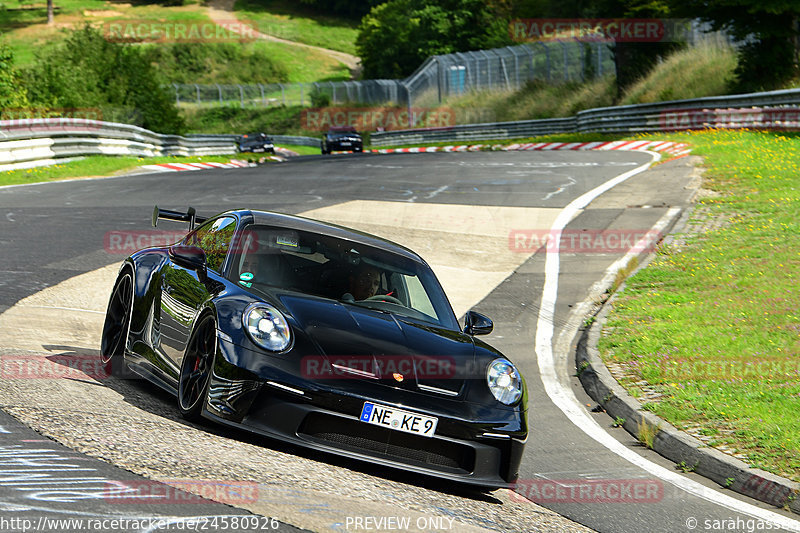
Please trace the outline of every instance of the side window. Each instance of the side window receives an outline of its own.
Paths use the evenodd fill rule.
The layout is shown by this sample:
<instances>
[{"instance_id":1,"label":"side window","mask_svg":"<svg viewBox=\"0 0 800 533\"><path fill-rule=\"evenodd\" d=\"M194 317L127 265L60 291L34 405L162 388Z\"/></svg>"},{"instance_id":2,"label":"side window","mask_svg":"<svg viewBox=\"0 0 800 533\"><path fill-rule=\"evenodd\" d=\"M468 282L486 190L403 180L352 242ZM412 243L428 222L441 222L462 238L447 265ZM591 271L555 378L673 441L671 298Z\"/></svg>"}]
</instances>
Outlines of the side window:
<instances>
[{"instance_id":1,"label":"side window","mask_svg":"<svg viewBox=\"0 0 800 533\"><path fill-rule=\"evenodd\" d=\"M220 273L230 246L236 225L235 218L229 217L221 217L205 224L187 237L187 244L200 247L205 251L208 268Z\"/></svg>"}]
</instances>

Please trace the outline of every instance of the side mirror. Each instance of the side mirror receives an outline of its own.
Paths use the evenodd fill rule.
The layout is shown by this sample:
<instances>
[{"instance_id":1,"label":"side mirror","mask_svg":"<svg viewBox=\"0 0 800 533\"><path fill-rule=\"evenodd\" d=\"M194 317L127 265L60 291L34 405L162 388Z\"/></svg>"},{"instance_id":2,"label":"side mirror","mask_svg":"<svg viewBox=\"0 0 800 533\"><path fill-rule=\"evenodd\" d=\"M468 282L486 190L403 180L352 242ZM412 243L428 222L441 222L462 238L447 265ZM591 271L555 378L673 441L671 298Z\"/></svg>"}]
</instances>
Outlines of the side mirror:
<instances>
[{"instance_id":1,"label":"side mirror","mask_svg":"<svg viewBox=\"0 0 800 533\"><path fill-rule=\"evenodd\" d=\"M464 333L474 336L477 335L485 335L490 333L493 329L493 323L491 319L486 316L471 310L466 313L465 321Z\"/></svg>"},{"instance_id":2,"label":"side mirror","mask_svg":"<svg viewBox=\"0 0 800 533\"><path fill-rule=\"evenodd\" d=\"M204 250L196 246L182 245L174 245L169 247L169 253L170 259L178 265L185 268L197 271L198 277L202 280L206 275L206 256Z\"/></svg>"}]
</instances>

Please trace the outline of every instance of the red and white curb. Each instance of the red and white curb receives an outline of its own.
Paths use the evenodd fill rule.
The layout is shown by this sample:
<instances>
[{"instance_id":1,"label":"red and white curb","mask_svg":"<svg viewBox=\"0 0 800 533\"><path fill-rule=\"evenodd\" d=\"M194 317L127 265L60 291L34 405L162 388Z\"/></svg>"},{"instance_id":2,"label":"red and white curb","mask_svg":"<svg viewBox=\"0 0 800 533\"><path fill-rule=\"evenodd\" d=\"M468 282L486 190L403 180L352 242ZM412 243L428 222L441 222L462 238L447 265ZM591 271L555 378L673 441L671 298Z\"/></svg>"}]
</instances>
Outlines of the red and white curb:
<instances>
[{"instance_id":1,"label":"red and white curb","mask_svg":"<svg viewBox=\"0 0 800 533\"><path fill-rule=\"evenodd\" d=\"M489 150L504 151L539 151L562 150L596 150L651 151L667 153L675 157L686 155L691 151L689 144L664 141L615 141L603 142L566 143L557 142L541 143L533 143L502 145L479 144L473 145L459 145L428 147L420 147L389 149L372 149L372 153L388 154L393 153L419 153L442 152L465 152Z\"/></svg>"},{"instance_id":2,"label":"red and white curb","mask_svg":"<svg viewBox=\"0 0 800 533\"><path fill-rule=\"evenodd\" d=\"M246 161L232 160L227 163L213 162L179 163L167 163L146 165L139 168L157 172L174 172L200 170L206 169L237 168L248 167L252 165Z\"/></svg>"}]
</instances>

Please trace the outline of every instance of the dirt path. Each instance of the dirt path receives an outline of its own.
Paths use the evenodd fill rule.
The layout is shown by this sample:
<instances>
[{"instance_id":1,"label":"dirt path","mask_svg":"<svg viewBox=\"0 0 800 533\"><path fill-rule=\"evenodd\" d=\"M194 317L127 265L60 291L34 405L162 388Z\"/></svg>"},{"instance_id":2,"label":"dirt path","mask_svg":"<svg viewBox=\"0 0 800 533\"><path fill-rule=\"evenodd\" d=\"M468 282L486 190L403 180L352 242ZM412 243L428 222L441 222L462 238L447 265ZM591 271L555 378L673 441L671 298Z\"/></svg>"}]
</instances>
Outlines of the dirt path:
<instances>
[{"instance_id":1,"label":"dirt path","mask_svg":"<svg viewBox=\"0 0 800 533\"><path fill-rule=\"evenodd\" d=\"M288 44L313 50L323 53L331 57L344 64L349 68L351 75L355 76L360 68L360 58L353 55L342 52L288 40L261 33L254 29L253 33L260 39ZM211 0L208 9L208 14L212 21L219 23L228 23L237 18L233 9L235 0Z\"/></svg>"}]
</instances>

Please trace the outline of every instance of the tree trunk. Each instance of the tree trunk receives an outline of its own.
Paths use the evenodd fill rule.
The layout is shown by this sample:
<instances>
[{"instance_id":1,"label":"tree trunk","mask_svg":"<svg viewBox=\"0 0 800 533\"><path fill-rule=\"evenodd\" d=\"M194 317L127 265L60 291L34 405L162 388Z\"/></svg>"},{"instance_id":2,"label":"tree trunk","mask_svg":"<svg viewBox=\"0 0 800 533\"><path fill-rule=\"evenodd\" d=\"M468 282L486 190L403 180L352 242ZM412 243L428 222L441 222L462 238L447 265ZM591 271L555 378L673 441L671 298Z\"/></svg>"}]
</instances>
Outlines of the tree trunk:
<instances>
[{"instance_id":1,"label":"tree trunk","mask_svg":"<svg viewBox=\"0 0 800 533\"><path fill-rule=\"evenodd\" d=\"M54 24L54 0L47 0L47 24L50 25Z\"/></svg>"}]
</instances>

